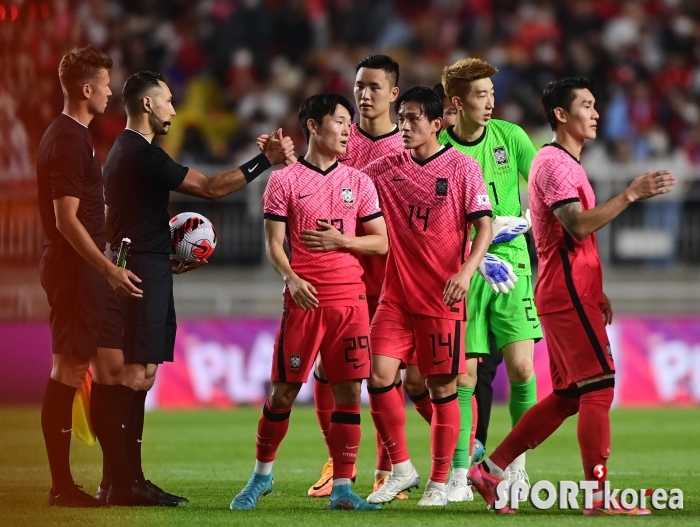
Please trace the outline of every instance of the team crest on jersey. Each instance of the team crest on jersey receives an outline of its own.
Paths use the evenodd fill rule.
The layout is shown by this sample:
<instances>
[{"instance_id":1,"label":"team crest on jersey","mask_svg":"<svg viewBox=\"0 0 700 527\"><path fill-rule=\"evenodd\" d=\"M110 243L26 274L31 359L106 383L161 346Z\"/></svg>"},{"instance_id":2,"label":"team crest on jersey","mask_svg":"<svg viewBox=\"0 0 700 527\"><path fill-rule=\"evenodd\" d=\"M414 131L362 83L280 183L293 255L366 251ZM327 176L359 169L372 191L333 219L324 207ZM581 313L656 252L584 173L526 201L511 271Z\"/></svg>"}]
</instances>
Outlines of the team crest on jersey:
<instances>
[{"instance_id":1,"label":"team crest on jersey","mask_svg":"<svg viewBox=\"0 0 700 527\"><path fill-rule=\"evenodd\" d=\"M436 181L436 195L439 196L447 196L448 186L448 179L446 178L438 178Z\"/></svg>"},{"instance_id":2,"label":"team crest on jersey","mask_svg":"<svg viewBox=\"0 0 700 527\"><path fill-rule=\"evenodd\" d=\"M499 166L508 164L508 158L506 150L504 146L498 146L500 147L493 148L493 152L496 163Z\"/></svg>"},{"instance_id":3,"label":"team crest on jersey","mask_svg":"<svg viewBox=\"0 0 700 527\"><path fill-rule=\"evenodd\" d=\"M342 199L345 204L353 204L355 200L355 198L353 190L349 188L343 188L341 192Z\"/></svg>"},{"instance_id":4,"label":"team crest on jersey","mask_svg":"<svg viewBox=\"0 0 700 527\"><path fill-rule=\"evenodd\" d=\"M489 205L490 201L489 196L485 194L480 194L482 195L477 195L477 201L478 205Z\"/></svg>"},{"instance_id":5,"label":"team crest on jersey","mask_svg":"<svg viewBox=\"0 0 700 527\"><path fill-rule=\"evenodd\" d=\"M297 354L293 354L290 358L290 369L294 371L298 371L300 368L301 362L300 357L301 356Z\"/></svg>"}]
</instances>

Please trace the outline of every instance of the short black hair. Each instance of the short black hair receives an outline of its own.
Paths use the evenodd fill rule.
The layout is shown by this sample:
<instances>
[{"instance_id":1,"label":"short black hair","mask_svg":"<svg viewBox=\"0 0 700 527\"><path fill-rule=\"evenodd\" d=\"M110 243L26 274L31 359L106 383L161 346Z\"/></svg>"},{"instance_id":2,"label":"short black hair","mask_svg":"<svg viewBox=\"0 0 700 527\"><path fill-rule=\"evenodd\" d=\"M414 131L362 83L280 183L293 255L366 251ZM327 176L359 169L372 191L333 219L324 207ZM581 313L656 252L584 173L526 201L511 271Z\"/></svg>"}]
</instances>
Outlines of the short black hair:
<instances>
[{"instance_id":1,"label":"short black hair","mask_svg":"<svg viewBox=\"0 0 700 527\"><path fill-rule=\"evenodd\" d=\"M542 102L546 117L552 130L557 130L558 122L555 115L555 109L560 107L570 112L572 102L575 100L576 96L575 90L582 89L587 89L591 90L593 83L591 79L586 77L568 77L563 79L550 82L544 88L542 96Z\"/></svg>"},{"instance_id":2,"label":"short black hair","mask_svg":"<svg viewBox=\"0 0 700 527\"><path fill-rule=\"evenodd\" d=\"M391 86L394 87L398 85L399 77L399 64L389 56L383 55L372 55L362 59L356 66L356 74L361 68L378 69L383 70L386 74Z\"/></svg>"},{"instance_id":3,"label":"short black hair","mask_svg":"<svg viewBox=\"0 0 700 527\"><path fill-rule=\"evenodd\" d=\"M443 114L443 101L433 89L425 86L416 86L401 94L395 102L395 111L398 114L402 104L409 102L417 102L420 106L422 111L431 122L438 118L442 118Z\"/></svg>"},{"instance_id":4,"label":"short black hair","mask_svg":"<svg viewBox=\"0 0 700 527\"><path fill-rule=\"evenodd\" d=\"M330 115L334 115L339 104L347 109L350 115L351 121L354 117L355 112L352 105L346 97L337 93L327 93L314 95L308 98L302 103L298 113L299 122L308 144L310 136L310 132L307 126L308 119L312 119L321 125L324 116Z\"/></svg>"},{"instance_id":5,"label":"short black hair","mask_svg":"<svg viewBox=\"0 0 700 527\"><path fill-rule=\"evenodd\" d=\"M141 99L152 90L156 88L160 88L159 81L166 82L161 74L153 71L140 71L130 76L125 83L122 92L122 97L126 111L129 116L136 116L139 112Z\"/></svg>"},{"instance_id":6,"label":"short black hair","mask_svg":"<svg viewBox=\"0 0 700 527\"><path fill-rule=\"evenodd\" d=\"M433 90L437 93L441 100L444 100L446 97L446 95L444 87L441 83L437 83L433 88Z\"/></svg>"}]
</instances>

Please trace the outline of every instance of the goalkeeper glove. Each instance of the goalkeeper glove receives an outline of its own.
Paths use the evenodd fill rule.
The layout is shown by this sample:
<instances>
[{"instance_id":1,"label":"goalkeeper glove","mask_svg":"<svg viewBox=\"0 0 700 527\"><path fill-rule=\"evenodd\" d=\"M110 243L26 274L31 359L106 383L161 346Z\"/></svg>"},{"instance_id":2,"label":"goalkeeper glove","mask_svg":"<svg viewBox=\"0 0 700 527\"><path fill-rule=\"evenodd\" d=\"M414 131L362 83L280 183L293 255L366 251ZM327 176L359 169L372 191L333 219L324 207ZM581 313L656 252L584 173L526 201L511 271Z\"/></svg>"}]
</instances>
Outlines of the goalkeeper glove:
<instances>
[{"instance_id":1,"label":"goalkeeper glove","mask_svg":"<svg viewBox=\"0 0 700 527\"><path fill-rule=\"evenodd\" d=\"M518 281L518 277L513 272L512 265L492 254L486 253L477 269L483 278L488 282L492 289L496 292L508 293L508 291L515 288L514 283Z\"/></svg>"},{"instance_id":2,"label":"goalkeeper glove","mask_svg":"<svg viewBox=\"0 0 700 527\"><path fill-rule=\"evenodd\" d=\"M528 209L523 217L509 216L496 216L492 224L494 237L491 244L495 244L507 242L526 232L531 228L530 211Z\"/></svg>"}]
</instances>

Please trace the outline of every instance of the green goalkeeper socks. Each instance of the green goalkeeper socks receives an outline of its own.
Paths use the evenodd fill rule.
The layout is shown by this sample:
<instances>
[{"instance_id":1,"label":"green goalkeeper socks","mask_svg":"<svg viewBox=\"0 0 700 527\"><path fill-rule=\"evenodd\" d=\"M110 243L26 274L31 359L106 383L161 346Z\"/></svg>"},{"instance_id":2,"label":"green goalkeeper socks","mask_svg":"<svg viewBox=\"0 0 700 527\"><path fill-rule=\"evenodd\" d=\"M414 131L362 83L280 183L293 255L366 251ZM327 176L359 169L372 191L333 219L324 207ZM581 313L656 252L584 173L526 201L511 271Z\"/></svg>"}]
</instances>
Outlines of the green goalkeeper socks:
<instances>
[{"instance_id":1,"label":"green goalkeeper socks","mask_svg":"<svg viewBox=\"0 0 700 527\"><path fill-rule=\"evenodd\" d=\"M536 378L534 374L530 380L523 383L510 382L509 410L511 418L513 428L525 412L531 407L535 405L537 401L536 384Z\"/></svg>"},{"instance_id":2,"label":"green goalkeeper socks","mask_svg":"<svg viewBox=\"0 0 700 527\"><path fill-rule=\"evenodd\" d=\"M457 386L458 401L460 412L461 426L456 448L452 462L453 469L468 469L470 465L470 458L469 449L471 429L473 420L472 411L472 399L474 392L474 388L463 387Z\"/></svg>"}]
</instances>

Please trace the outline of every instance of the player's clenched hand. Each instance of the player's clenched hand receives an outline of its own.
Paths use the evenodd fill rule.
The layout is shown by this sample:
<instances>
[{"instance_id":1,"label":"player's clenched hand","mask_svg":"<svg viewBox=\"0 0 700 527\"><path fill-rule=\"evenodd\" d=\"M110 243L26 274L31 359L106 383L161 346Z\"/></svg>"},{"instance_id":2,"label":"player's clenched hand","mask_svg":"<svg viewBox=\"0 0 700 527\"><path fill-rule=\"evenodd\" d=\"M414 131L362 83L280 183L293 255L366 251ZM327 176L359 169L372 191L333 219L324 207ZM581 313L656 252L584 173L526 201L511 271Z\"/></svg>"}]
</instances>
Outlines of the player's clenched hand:
<instances>
[{"instance_id":1,"label":"player's clenched hand","mask_svg":"<svg viewBox=\"0 0 700 527\"><path fill-rule=\"evenodd\" d=\"M130 298L143 298L143 291L135 286L133 282L141 283L141 280L137 276L127 269L115 265L111 267L107 277L109 283L116 293L123 297Z\"/></svg>"},{"instance_id":2,"label":"player's clenched hand","mask_svg":"<svg viewBox=\"0 0 700 527\"><path fill-rule=\"evenodd\" d=\"M609 325L612 324L613 318L613 311L610 299L603 293L604 301L601 305L602 315L605 325Z\"/></svg>"},{"instance_id":3,"label":"player's clenched hand","mask_svg":"<svg viewBox=\"0 0 700 527\"><path fill-rule=\"evenodd\" d=\"M627 190L632 201L644 200L658 195L667 193L671 191L676 182L676 178L672 176L670 170L662 170L654 172L650 171L634 179Z\"/></svg>"},{"instance_id":4,"label":"player's clenched hand","mask_svg":"<svg viewBox=\"0 0 700 527\"><path fill-rule=\"evenodd\" d=\"M262 134L257 138L256 143L260 150L264 153L266 149L266 146L270 136L269 134Z\"/></svg>"},{"instance_id":5,"label":"player's clenched hand","mask_svg":"<svg viewBox=\"0 0 700 527\"><path fill-rule=\"evenodd\" d=\"M289 161L294 162L296 159L294 155L294 145L290 137L282 135L282 130L281 128L263 140L263 136L258 137L258 145L261 149L272 165L281 164L290 164Z\"/></svg>"},{"instance_id":6,"label":"player's clenched hand","mask_svg":"<svg viewBox=\"0 0 700 527\"><path fill-rule=\"evenodd\" d=\"M189 262L184 261L180 262L170 257L170 262L172 266L172 272L179 275L184 273L198 268L208 263L208 260L196 260Z\"/></svg>"},{"instance_id":7,"label":"player's clenched hand","mask_svg":"<svg viewBox=\"0 0 700 527\"><path fill-rule=\"evenodd\" d=\"M347 245L348 237L343 234L337 229L329 223L317 219L319 230L303 230L300 237L303 242L311 252L327 252L342 249Z\"/></svg>"},{"instance_id":8,"label":"player's clenched hand","mask_svg":"<svg viewBox=\"0 0 700 527\"><path fill-rule=\"evenodd\" d=\"M462 270L461 270L449 279L445 287L443 295L443 302L448 306L452 306L459 301L465 298L472 276Z\"/></svg>"},{"instance_id":9,"label":"player's clenched hand","mask_svg":"<svg viewBox=\"0 0 700 527\"><path fill-rule=\"evenodd\" d=\"M318 301L316 297L317 292L313 285L296 276L288 279L286 283L290 293L293 299L298 306L304 310L312 310L318 307Z\"/></svg>"}]
</instances>

